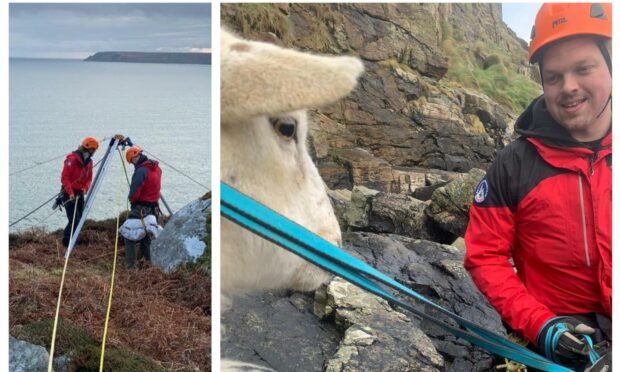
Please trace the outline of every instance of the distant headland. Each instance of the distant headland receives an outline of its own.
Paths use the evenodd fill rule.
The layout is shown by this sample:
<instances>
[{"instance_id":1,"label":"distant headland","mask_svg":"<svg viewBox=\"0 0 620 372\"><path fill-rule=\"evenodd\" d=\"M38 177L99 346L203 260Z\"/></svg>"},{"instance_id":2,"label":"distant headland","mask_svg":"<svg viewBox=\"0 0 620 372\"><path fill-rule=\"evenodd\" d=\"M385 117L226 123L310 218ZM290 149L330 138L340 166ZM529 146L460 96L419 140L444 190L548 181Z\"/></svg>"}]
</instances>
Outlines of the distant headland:
<instances>
[{"instance_id":1,"label":"distant headland","mask_svg":"<svg viewBox=\"0 0 620 372\"><path fill-rule=\"evenodd\" d=\"M99 52L85 59L84 61L104 62L117 62L140 63L160 63L183 64L211 64L211 53L176 53L154 52L128 52L109 51L105 52Z\"/></svg>"}]
</instances>

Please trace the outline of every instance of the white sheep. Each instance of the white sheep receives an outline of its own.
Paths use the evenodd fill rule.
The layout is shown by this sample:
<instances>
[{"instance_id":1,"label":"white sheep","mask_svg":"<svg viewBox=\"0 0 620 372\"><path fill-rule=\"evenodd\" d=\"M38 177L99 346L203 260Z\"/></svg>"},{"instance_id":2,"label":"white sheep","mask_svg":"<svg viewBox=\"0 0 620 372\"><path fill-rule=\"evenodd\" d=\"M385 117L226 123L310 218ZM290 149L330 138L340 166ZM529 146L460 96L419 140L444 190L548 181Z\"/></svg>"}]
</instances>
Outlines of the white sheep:
<instances>
[{"instance_id":1,"label":"white sheep","mask_svg":"<svg viewBox=\"0 0 620 372\"><path fill-rule=\"evenodd\" d=\"M221 177L223 181L335 244L340 244L341 238L340 230L322 180L306 149L308 126L305 109L330 104L350 93L364 69L360 59L350 57L318 56L265 43L243 40L224 30L221 34ZM224 309L228 304L231 295L274 289L314 290L329 278L328 274L302 259L247 231L223 217L221 227L221 290Z\"/></svg>"}]
</instances>

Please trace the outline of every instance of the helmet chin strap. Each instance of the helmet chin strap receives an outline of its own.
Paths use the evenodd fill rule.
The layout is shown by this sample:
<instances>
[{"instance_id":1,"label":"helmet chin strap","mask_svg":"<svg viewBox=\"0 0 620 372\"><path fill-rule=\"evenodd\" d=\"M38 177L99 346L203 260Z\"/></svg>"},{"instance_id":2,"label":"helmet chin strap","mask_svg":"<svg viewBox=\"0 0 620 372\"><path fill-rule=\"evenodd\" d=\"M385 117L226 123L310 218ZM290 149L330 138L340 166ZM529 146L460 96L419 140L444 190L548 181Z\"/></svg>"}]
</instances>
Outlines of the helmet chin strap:
<instances>
[{"instance_id":1,"label":"helmet chin strap","mask_svg":"<svg viewBox=\"0 0 620 372\"><path fill-rule=\"evenodd\" d=\"M608 106L612 99L612 95L610 94L605 104L600 112L596 117L596 119L597 119L602 115L606 108Z\"/></svg>"}]
</instances>

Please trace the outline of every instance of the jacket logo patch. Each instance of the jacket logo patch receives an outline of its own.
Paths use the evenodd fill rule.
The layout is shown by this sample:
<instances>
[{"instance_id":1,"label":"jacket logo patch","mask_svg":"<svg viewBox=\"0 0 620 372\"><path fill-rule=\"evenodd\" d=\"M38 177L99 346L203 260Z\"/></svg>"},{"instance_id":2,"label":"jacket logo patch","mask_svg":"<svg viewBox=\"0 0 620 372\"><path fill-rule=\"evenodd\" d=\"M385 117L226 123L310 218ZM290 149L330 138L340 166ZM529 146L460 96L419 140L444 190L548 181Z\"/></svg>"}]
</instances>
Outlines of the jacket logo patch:
<instances>
[{"instance_id":1,"label":"jacket logo patch","mask_svg":"<svg viewBox=\"0 0 620 372\"><path fill-rule=\"evenodd\" d=\"M72 165L72 161L70 160L68 160L67 163L68 166L71 166Z\"/></svg>"},{"instance_id":2,"label":"jacket logo patch","mask_svg":"<svg viewBox=\"0 0 620 372\"><path fill-rule=\"evenodd\" d=\"M476 203L483 203L486 198L488 194L489 186L488 188L488 183L486 178L483 178L483 179L479 184L476 189L474 199Z\"/></svg>"}]
</instances>

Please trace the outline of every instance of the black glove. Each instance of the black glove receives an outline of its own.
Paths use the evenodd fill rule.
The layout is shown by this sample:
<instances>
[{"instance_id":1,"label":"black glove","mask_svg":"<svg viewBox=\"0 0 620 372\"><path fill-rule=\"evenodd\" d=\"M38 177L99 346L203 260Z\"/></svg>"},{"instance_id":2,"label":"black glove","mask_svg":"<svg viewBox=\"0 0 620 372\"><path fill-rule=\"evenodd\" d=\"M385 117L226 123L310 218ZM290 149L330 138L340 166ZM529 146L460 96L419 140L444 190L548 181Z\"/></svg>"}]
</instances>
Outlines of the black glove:
<instances>
[{"instance_id":1,"label":"black glove","mask_svg":"<svg viewBox=\"0 0 620 372\"><path fill-rule=\"evenodd\" d=\"M586 366L585 372L611 372L612 368L612 354L609 352L594 362Z\"/></svg>"},{"instance_id":2,"label":"black glove","mask_svg":"<svg viewBox=\"0 0 620 372\"><path fill-rule=\"evenodd\" d=\"M589 362L589 354L591 350L590 346L578 337L585 335L594 335L596 330L584 324L578 320L572 317L556 317L548 321L543 327L539 333L537 339L537 344L538 348L544 356L553 361L565 365L579 365L583 366Z\"/></svg>"}]
</instances>

